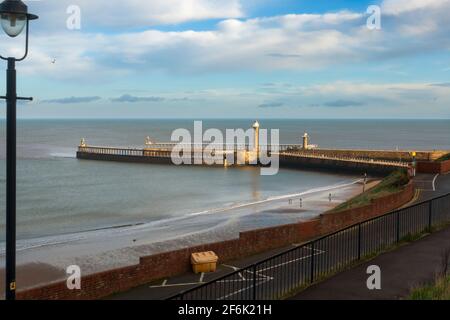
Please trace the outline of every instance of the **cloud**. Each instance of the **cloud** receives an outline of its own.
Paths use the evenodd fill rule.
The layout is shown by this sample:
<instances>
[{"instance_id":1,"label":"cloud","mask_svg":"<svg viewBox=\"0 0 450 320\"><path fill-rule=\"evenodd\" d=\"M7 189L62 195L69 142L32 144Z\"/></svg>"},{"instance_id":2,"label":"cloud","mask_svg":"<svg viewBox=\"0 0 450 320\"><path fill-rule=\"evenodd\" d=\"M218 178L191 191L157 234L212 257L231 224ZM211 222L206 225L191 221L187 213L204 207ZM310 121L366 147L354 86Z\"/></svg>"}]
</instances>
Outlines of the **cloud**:
<instances>
[{"instance_id":1,"label":"cloud","mask_svg":"<svg viewBox=\"0 0 450 320\"><path fill-rule=\"evenodd\" d=\"M257 107L262 108L276 108L284 106L284 103L280 102L269 102L261 104Z\"/></svg>"},{"instance_id":2,"label":"cloud","mask_svg":"<svg viewBox=\"0 0 450 320\"><path fill-rule=\"evenodd\" d=\"M76 5L80 8L82 27L87 28L103 27L124 28L145 27L159 25L170 25L210 19L239 18L244 16L240 0L128 0L124 1L120 0L79 0L75 1L71 0L44 0L46 1L30 2L30 12L34 12L40 16L43 24L46 28L50 27L49 23L56 23L64 28L69 15L65 12L70 5Z\"/></svg>"},{"instance_id":3,"label":"cloud","mask_svg":"<svg viewBox=\"0 0 450 320\"><path fill-rule=\"evenodd\" d=\"M88 103L100 100L102 98L98 96L80 97L76 97L72 96L72 97L53 99L44 100L40 101L41 103L56 104L73 104L84 103Z\"/></svg>"},{"instance_id":4,"label":"cloud","mask_svg":"<svg viewBox=\"0 0 450 320\"><path fill-rule=\"evenodd\" d=\"M440 83L430 84L430 86L439 87L450 87L450 82L448 83Z\"/></svg>"},{"instance_id":5,"label":"cloud","mask_svg":"<svg viewBox=\"0 0 450 320\"><path fill-rule=\"evenodd\" d=\"M301 55L295 54L278 53L269 53L268 55L269 57L280 58L301 58Z\"/></svg>"},{"instance_id":6,"label":"cloud","mask_svg":"<svg viewBox=\"0 0 450 320\"><path fill-rule=\"evenodd\" d=\"M408 12L422 10L439 8L446 5L450 4L449 0L425 0L427 1L421 0L385 0L382 4L382 13L384 13L393 15L397 15Z\"/></svg>"},{"instance_id":7,"label":"cloud","mask_svg":"<svg viewBox=\"0 0 450 320\"><path fill-rule=\"evenodd\" d=\"M346 100L336 100L334 101L325 102L324 105L324 106L331 107L348 107L361 106L365 105L365 103L360 101Z\"/></svg>"},{"instance_id":8,"label":"cloud","mask_svg":"<svg viewBox=\"0 0 450 320\"><path fill-rule=\"evenodd\" d=\"M114 102L127 103L146 102L161 102L165 100L165 98L161 97L153 97L155 96L147 97L140 97L134 96L127 94L125 94L118 98L113 98L110 100Z\"/></svg>"},{"instance_id":9,"label":"cloud","mask_svg":"<svg viewBox=\"0 0 450 320\"><path fill-rule=\"evenodd\" d=\"M92 1L80 0L84 25L97 24L119 27L125 23L140 27L130 30L123 28L113 31L85 27L79 32L65 31L49 28L46 33L38 32L32 39L30 58L23 63L24 72L54 79L92 81L96 79L106 80L154 72L163 72L169 74L202 74L240 72L250 71L255 72L319 70L342 65L377 64L381 62L436 53L448 52L450 48L450 26L447 22L450 9L450 0L402 1L402 6L393 0L383 0L382 5L382 29L377 31L368 30L366 26L367 15L363 12L342 11L322 14L292 14L246 19L235 19L243 14L239 1L162 0L146 1L134 0L115 6L105 0ZM154 23L171 24L194 19L225 19L213 26L198 30L186 30L166 31L151 27ZM51 1L42 1L34 4L45 15L45 8ZM57 58L56 64L49 63L53 58ZM92 74L86 80L86 73Z\"/></svg>"}]
</instances>

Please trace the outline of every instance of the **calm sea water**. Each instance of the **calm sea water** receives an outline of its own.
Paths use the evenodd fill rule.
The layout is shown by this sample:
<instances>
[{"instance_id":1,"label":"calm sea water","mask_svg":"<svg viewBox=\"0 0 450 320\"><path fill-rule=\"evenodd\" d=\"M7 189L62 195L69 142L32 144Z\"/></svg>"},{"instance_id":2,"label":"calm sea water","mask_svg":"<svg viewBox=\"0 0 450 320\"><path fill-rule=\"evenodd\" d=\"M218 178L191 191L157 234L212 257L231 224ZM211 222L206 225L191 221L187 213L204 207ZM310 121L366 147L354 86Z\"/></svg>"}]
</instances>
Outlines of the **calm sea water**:
<instances>
[{"instance_id":1,"label":"calm sea water","mask_svg":"<svg viewBox=\"0 0 450 320\"><path fill-rule=\"evenodd\" d=\"M224 169L220 168L182 167L86 161L80 161L75 158L76 147L83 136L90 145L129 146L141 147L147 135L158 141L169 141L173 130L179 128L193 129L193 120L24 120L18 122L18 180L17 191L18 239L24 239L129 224L150 222L263 199L270 197L332 185L352 180L354 176L290 170L281 170L277 176L261 177L257 168ZM301 143L302 132L307 131L311 137L311 142L325 148L418 149L450 149L450 120L398 121L394 120L262 120L261 127L280 129L281 143ZM5 122L0 122L0 239L4 239L5 191ZM205 120L204 128L247 128L252 125L252 120Z\"/></svg>"}]
</instances>

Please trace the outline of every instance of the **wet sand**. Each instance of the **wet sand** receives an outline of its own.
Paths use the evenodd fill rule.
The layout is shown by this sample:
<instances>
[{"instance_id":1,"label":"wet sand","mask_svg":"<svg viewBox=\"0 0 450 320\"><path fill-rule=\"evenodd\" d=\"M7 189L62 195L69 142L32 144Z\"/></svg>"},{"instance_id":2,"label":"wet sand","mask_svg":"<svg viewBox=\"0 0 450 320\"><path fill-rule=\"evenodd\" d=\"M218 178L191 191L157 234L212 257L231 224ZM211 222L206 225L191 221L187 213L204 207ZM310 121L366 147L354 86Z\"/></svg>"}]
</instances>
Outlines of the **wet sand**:
<instances>
[{"instance_id":1,"label":"wet sand","mask_svg":"<svg viewBox=\"0 0 450 320\"><path fill-rule=\"evenodd\" d=\"M247 205L241 205L231 209L221 210L205 215L196 215L187 217L182 221L170 221L148 224L141 224L118 228L95 230L88 232L64 236L56 241L50 237L34 240L32 244L18 245L17 264L17 283L19 290L65 279L65 269L71 265L77 265L81 267L82 275L103 271L114 268L135 264L139 262L139 257L201 244L237 238L240 232L255 229L309 220L335 207L362 192L361 182L355 183L330 189L314 191L306 194L288 195L262 201ZM373 187L378 181L368 183L368 188ZM4 262L4 253L0 257L1 266ZM4 270L0 269L0 276L3 282L3 274ZM328 194L333 194L330 202ZM203 226L200 231L199 225Z\"/></svg>"}]
</instances>

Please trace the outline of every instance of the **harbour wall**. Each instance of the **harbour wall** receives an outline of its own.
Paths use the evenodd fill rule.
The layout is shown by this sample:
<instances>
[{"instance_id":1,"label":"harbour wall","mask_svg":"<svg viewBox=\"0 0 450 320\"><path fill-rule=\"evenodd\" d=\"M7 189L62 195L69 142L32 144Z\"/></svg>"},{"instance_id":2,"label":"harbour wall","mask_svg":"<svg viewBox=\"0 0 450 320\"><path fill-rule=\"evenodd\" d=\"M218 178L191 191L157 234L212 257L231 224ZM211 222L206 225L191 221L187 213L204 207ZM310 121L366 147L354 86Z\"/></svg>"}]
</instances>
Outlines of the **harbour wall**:
<instances>
[{"instance_id":1,"label":"harbour wall","mask_svg":"<svg viewBox=\"0 0 450 320\"><path fill-rule=\"evenodd\" d=\"M360 174L368 173L375 175L386 175L400 168L393 164L381 163L366 161L351 161L343 159L333 159L318 157L297 157L289 155L280 154L279 159L280 167L303 169L310 169L335 172L348 172ZM137 163L162 164L172 165L173 164L170 156L160 156L156 155L150 156L103 154L98 153L80 152L77 152L77 159L92 160ZM190 162L194 164L194 159Z\"/></svg>"},{"instance_id":2,"label":"harbour wall","mask_svg":"<svg viewBox=\"0 0 450 320\"><path fill-rule=\"evenodd\" d=\"M443 174L449 172L450 172L450 160L446 161L441 161L443 162L434 161L429 161L425 162L419 161L417 164L417 170L419 173L438 174Z\"/></svg>"},{"instance_id":3,"label":"harbour wall","mask_svg":"<svg viewBox=\"0 0 450 320\"><path fill-rule=\"evenodd\" d=\"M344 228L357 223L389 212L409 202L414 197L414 188L411 182L396 194L389 195L375 200L369 205L344 211L324 213L317 218L309 221L263 229L254 230L240 233L239 238L230 240L197 246L153 255L140 258L139 264L89 275L82 277L81 290L67 290L66 282L62 281L43 286L25 290L18 290L17 299L35 300L33 299L48 300L99 299L117 293L157 280L183 274L191 270L190 255L195 252L208 251L214 251L219 257L221 263L253 255L273 249L285 247L297 243L301 243Z\"/></svg>"},{"instance_id":4,"label":"harbour wall","mask_svg":"<svg viewBox=\"0 0 450 320\"><path fill-rule=\"evenodd\" d=\"M399 169L399 167L392 165L366 162L348 161L336 159L299 157L286 156L281 154L279 159L280 161L280 167L302 169L310 169L334 172L343 172L356 173L362 175L365 173L369 173L373 175L386 175Z\"/></svg>"},{"instance_id":5,"label":"harbour wall","mask_svg":"<svg viewBox=\"0 0 450 320\"><path fill-rule=\"evenodd\" d=\"M357 150L319 149L314 149L312 150L303 151L309 154L319 156L323 155L328 157L359 158L363 158L379 160L396 161L403 161L410 162L413 160L410 151L379 150ZM449 153L449 151L439 150L433 151L416 151L416 161L433 161Z\"/></svg>"}]
</instances>

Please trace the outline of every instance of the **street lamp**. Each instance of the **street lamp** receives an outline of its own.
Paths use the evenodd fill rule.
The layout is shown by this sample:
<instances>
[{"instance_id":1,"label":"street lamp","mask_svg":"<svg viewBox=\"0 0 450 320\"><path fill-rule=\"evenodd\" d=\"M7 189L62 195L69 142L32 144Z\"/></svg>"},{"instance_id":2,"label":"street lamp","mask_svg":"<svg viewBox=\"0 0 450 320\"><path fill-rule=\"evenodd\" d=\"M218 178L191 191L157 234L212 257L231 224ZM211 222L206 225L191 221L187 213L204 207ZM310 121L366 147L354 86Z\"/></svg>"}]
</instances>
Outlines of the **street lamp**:
<instances>
[{"instance_id":1,"label":"street lamp","mask_svg":"<svg viewBox=\"0 0 450 320\"><path fill-rule=\"evenodd\" d=\"M9 37L17 37L26 27L26 35L25 54L20 58L10 57L6 58L0 55L0 58L7 61L8 65L7 74L7 95L0 98L5 99L7 103L7 148L6 174L7 178L6 193L6 240L5 297L8 300L15 300L16 284L15 274L16 264L16 104L17 100L32 100L32 98L17 97L16 88L16 74L15 65L16 61L21 61L25 59L28 53L29 20L38 19L38 16L28 13L28 7L20 0L5 0L0 5L0 18L2 28Z\"/></svg>"}]
</instances>

